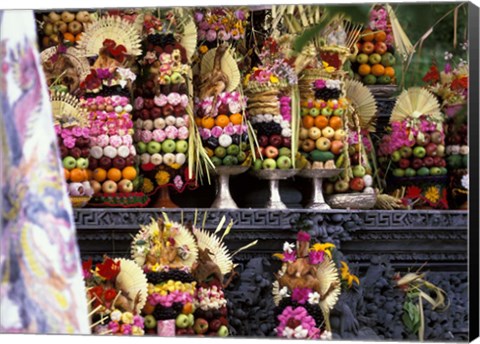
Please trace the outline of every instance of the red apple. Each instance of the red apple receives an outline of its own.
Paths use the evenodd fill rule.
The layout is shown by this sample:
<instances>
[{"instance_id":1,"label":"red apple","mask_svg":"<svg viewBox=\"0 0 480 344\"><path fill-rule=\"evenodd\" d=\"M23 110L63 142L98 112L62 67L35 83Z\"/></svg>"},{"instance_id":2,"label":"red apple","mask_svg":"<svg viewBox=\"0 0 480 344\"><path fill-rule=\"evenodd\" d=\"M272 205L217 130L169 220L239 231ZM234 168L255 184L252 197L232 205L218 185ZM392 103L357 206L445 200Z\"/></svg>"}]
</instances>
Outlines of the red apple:
<instances>
[{"instance_id":1,"label":"red apple","mask_svg":"<svg viewBox=\"0 0 480 344\"><path fill-rule=\"evenodd\" d=\"M264 147L268 146L269 142L269 140L268 136L264 135L262 135L258 137L258 143L260 147Z\"/></svg>"},{"instance_id":2,"label":"red apple","mask_svg":"<svg viewBox=\"0 0 480 344\"><path fill-rule=\"evenodd\" d=\"M362 177L356 177L351 180L349 185L352 190L357 191L359 192L363 190L365 186L365 183Z\"/></svg>"},{"instance_id":3,"label":"red apple","mask_svg":"<svg viewBox=\"0 0 480 344\"><path fill-rule=\"evenodd\" d=\"M147 109L152 109L155 105L155 104L153 100L153 99L146 98L145 100L144 98L144 107Z\"/></svg>"},{"instance_id":4,"label":"red apple","mask_svg":"<svg viewBox=\"0 0 480 344\"><path fill-rule=\"evenodd\" d=\"M335 140L331 142L331 152L335 154L336 155L340 154L342 151L344 146L343 142L338 140Z\"/></svg>"},{"instance_id":5,"label":"red apple","mask_svg":"<svg viewBox=\"0 0 480 344\"><path fill-rule=\"evenodd\" d=\"M211 321L210 321L209 325L209 329L212 331L218 331L218 330L222 324L219 319L215 319Z\"/></svg>"},{"instance_id":6,"label":"red apple","mask_svg":"<svg viewBox=\"0 0 480 344\"><path fill-rule=\"evenodd\" d=\"M368 55L372 53L375 49L375 45L371 42L364 42L362 46L362 52Z\"/></svg>"},{"instance_id":7,"label":"red apple","mask_svg":"<svg viewBox=\"0 0 480 344\"><path fill-rule=\"evenodd\" d=\"M432 157L437 155L437 145L435 143L431 142L428 144L427 144L425 148L427 156L432 156Z\"/></svg>"},{"instance_id":8,"label":"red apple","mask_svg":"<svg viewBox=\"0 0 480 344\"><path fill-rule=\"evenodd\" d=\"M162 111L163 109L163 115L166 117L172 115L174 111L174 107L170 104L167 104L163 107Z\"/></svg>"},{"instance_id":9,"label":"red apple","mask_svg":"<svg viewBox=\"0 0 480 344\"><path fill-rule=\"evenodd\" d=\"M70 155L76 159L80 158L81 157L81 153L82 153L81 149L77 147L73 147L73 148L69 150L69 155Z\"/></svg>"},{"instance_id":10,"label":"red apple","mask_svg":"<svg viewBox=\"0 0 480 344\"><path fill-rule=\"evenodd\" d=\"M387 46L385 42L377 42L374 48L375 52L381 55L385 54L387 50Z\"/></svg>"},{"instance_id":11,"label":"red apple","mask_svg":"<svg viewBox=\"0 0 480 344\"><path fill-rule=\"evenodd\" d=\"M401 159L400 159L399 163L399 167L403 169L405 169L409 167L410 165L410 160L408 159L403 158Z\"/></svg>"},{"instance_id":12,"label":"red apple","mask_svg":"<svg viewBox=\"0 0 480 344\"><path fill-rule=\"evenodd\" d=\"M274 159L278 156L279 152L277 148L273 146L267 146L264 151L264 153L267 158L271 158Z\"/></svg>"},{"instance_id":13,"label":"red apple","mask_svg":"<svg viewBox=\"0 0 480 344\"><path fill-rule=\"evenodd\" d=\"M277 148L280 148L282 146L283 140L281 135L276 134L271 136L270 136L269 140L269 144Z\"/></svg>"},{"instance_id":14,"label":"red apple","mask_svg":"<svg viewBox=\"0 0 480 344\"><path fill-rule=\"evenodd\" d=\"M144 109L141 110L141 119L146 120L151 119L151 115L149 110L144 108Z\"/></svg>"},{"instance_id":15,"label":"red apple","mask_svg":"<svg viewBox=\"0 0 480 344\"><path fill-rule=\"evenodd\" d=\"M118 183L118 188L119 192L128 193L132 192L133 190L133 182L127 179L123 179L119 182Z\"/></svg>"},{"instance_id":16,"label":"red apple","mask_svg":"<svg viewBox=\"0 0 480 344\"><path fill-rule=\"evenodd\" d=\"M177 105L176 107L175 105L174 111L174 115L177 117L183 116L185 114L185 110L181 105Z\"/></svg>"},{"instance_id":17,"label":"red apple","mask_svg":"<svg viewBox=\"0 0 480 344\"><path fill-rule=\"evenodd\" d=\"M86 158L88 158L90 154L90 149L88 148L82 148L81 151L81 157Z\"/></svg>"},{"instance_id":18,"label":"red apple","mask_svg":"<svg viewBox=\"0 0 480 344\"><path fill-rule=\"evenodd\" d=\"M284 147L290 148L291 146L291 137L283 137L282 141L283 140L282 144L283 146Z\"/></svg>"},{"instance_id":19,"label":"red apple","mask_svg":"<svg viewBox=\"0 0 480 344\"><path fill-rule=\"evenodd\" d=\"M428 156L423 159L424 163L425 166L428 167L432 167L434 162L433 157L429 156Z\"/></svg>"},{"instance_id":20,"label":"red apple","mask_svg":"<svg viewBox=\"0 0 480 344\"><path fill-rule=\"evenodd\" d=\"M413 169L417 170L424 166L424 164L423 160L419 158L415 158L412 163L411 165Z\"/></svg>"},{"instance_id":21,"label":"red apple","mask_svg":"<svg viewBox=\"0 0 480 344\"><path fill-rule=\"evenodd\" d=\"M305 139L302 144L302 146L301 146L303 151L308 153L309 152L313 151L315 148L315 141L314 141L310 139Z\"/></svg>"}]
</instances>

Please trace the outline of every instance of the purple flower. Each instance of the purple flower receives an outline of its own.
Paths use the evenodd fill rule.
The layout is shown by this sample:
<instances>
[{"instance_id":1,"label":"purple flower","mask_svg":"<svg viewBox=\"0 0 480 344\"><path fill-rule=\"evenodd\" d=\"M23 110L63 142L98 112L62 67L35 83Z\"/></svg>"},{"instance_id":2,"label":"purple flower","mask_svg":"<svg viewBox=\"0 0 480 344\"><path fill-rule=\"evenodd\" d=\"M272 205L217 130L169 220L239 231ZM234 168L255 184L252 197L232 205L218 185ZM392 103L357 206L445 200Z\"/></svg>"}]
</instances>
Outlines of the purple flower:
<instances>
[{"instance_id":1,"label":"purple flower","mask_svg":"<svg viewBox=\"0 0 480 344\"><path fill-rule=\"evenodd\" d=\"M175 186L177 190L181 190L183 186L183 181L180 175L177 175L174 179L173 181Z\"/></svg>"},{"instance_id":2,"label":"purple flower","mask_svg":"<svg viewBox=\"0 0 480 344\"><path fill-rule=\"evenodd\" d=\"M228 135L230 136L234 134L235 132L235 127L234 129L233 124L230 123L223 129L223 133Z\"/></svg>"},{"instance_id":3,"label":"purple flower","mask_svg":"<svg viewBox=\"0 0 480 344\"><path fill-rule=\"evenodd\" d=\"M200 22L203 20L204 16L202 12L195 12L194 16L195 22L199 23Z\"/></svg>"},{"instance_id":4,"label":"purple flower","mask_svg":"<svg viewBox=\"0 0 480 344\"><path fill-rule=\"evenodd\" d=\"M103 79L108 79L112 77L112 75L109 70L110 69L107 68L103 69L97 69L97 74L98 78Z\"/></svg>"},{"instance_id":5,"label":"purple flower","mask_svg":"<svg viewBox=\"0 0 480 344\"><path fill-rule=\"evenodd\" d=\"M309 242L311 238L311 237L307 232L303 231L299 231L297 235L297 241L305 242Z\"/></svg>"},{"instance_id":6,"label":"purple flower","mask_svg":"<svg viewBox=\"0 0 480 344\"><path fill-rule=\"evenodd\" d=\"M74 147L75 146L75 142L76 142L75 138L71 136L64 138L63 142L66 147L70 149Z\"/></svg>"},{"instance_id":7,"label":"purple flower","mask_svg":"<svg viewBox=\"0 0 480 344\"><path fill-rule=\"evenodd\" d=\"M211 131L208 129L203 128L199 128L199 132L202 139L202 140L206 140L212 136Z\"/></svg>"},{"instance_id":8,"label":"purple flower","mask_svg":"<svg viewBox=\"0 0 480 344\"><path fill-rule=\"evenodd\" d=\"M108 325L108 329L113 333L117 333L119 331L119 327L120 328L118 323L116 322L111 321Z\"/></svg>"},{"instance_id":9,"label":"purple flower","mask_svg":"<svg viewBox=\"0 0 480 344\"><path fill-rule=\"evenodd\" d=\"M243 21L244 19L245 21L245 14L243 10L236 10L234 13L236 18Z\"/></svg>"},{"instance_id":10,"label":"purple flower","mask_svg":"<svg viewBox=\"0 0 480 344\"><path fill-rule=\"evenodd\" d=\"M220 126L216 126L211 129L211 135L215 137L215 138L219 138L223 133L223 129Z\"/></svg>"},{"instance_id":11,"label":"purple flower","mask_svg":"<svg viewBox=\"0 0 480 344\"><path fill-rule=\"evenodd\" d=\"M217 37L217 35L215 31L213 30L208 30L206 34L206 40L210 42L214 41Z\"/></svg>"},{"instance_id":12,"label":"purple flower","mask_svg":"<svg viewBox=\"0 0 480 344\"><path fill-rule=\"evenodd\" d=\"M55 133L56 135L60 135L62 131L62 129L60 125L58 124L57 123L54 127Z\"/></svg>"},{"instance_id":13,"label":"purple flower","mask_svg":"<svg viewBox=\"0 0 480 344\"><path fill-rule=\"evenodd\" d=\"M294 288L292 292L292 297L291 295L292 301L295 301L300 304L304 304L308 301L309 295L312 291L311 289L307 288Z\"/></svg>"},{"instance_id":14,"label":"purple flower","mask_svg":"<svg viewBox=\"0 0 480 344\"><path fill-rule=\"evenodd\" d=\"M292 252L285 252L283 253L284 257L282 260L284 262L294 262L296 259L296 252L294 251L290 251Z\"/></svg>"},{"instance_id":15,"label":"purple flower","mask_svg":"<svg viewBox=\"0 0 480 344\"><path fill-rule=\"evenodd\" d=\"M318 89L325 88L326 86L326 81L322 79L319 79L314 82L314 87Z\"/></svg>"},{"instance_id":16,"label":"purple flower","mask_svg":"<svg viewBox=\"0 0 480 344\"><path fill-rule=\"evenodd\" d=\"M87 127L83 128L82 129L82 136L85 138L89 138L90 136L90 129Z\"/></svg>"},{"instance_id":17,"label":"purple flower","mask_svg":"<svg viewBox=\"0 0 480 344\"><path fill-rule=\"evenodd\" d=\"M309 254L309 262L314 265L318 264L324 261L324 251L311 251Z\"/></svg>"},{"instance_id":18,"label":"purple flower","mask_svg":"<svg viewBox=\"0 0 480 344\"><path fill-rule=\"evenodd\" d=\"M231 37L230 33L225 31L226 30L222 30L218 32L218 38L221 40L226 41L230 39Z\"/></svg>"},{"instance_id":19,"label":"purple flower","mask_svg":"<svg viewBox=\"0 0 480 344\"><path fill-rule=\"evenodd\" d=\"M451 73L452 69L451 65L448 63L446 63L445 66L444 70L446 74L447 72L447 74Z\"/></svg>"},{"instance_id":20,"label":"purple flower","mask_svg":"<svg viewBox=\"0 0 480 344\"><path fill-rule=\"evenodd\" d=\"M144 321L143 317L139 316L140 315L135 315L133 319L133 325L138 327L143 328L144 326Z\"/></svg>"},{"instance_id":21,"label":"purple flower","mask_svg":"<svg viewBox=\"0 0 480 344\"><path fill-rule=\"evenodd\" d=\"M198 29L205 31L205 32L209 30L210 26L208 22L204 21L203 21L201 22L200 22L198 27L200 28Z\"/></svg>"}]
</instances>

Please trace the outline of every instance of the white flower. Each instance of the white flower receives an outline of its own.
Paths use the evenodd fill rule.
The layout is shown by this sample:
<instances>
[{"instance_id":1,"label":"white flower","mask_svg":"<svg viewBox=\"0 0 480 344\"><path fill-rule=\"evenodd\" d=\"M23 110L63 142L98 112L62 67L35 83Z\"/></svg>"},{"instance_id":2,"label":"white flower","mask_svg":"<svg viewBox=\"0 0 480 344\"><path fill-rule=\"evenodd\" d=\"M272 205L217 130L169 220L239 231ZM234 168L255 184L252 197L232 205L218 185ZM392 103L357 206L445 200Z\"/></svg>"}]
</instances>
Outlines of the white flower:
<instances>
[{"instance_id":1,"label":"white flower","mask_svg":"<svg viewBox=\"0 0 480 344\"><path fill-rule=\"evenodd\" d=\"M467 174L463 176L462 175L461 182L462 187L466 189L467 190L469 190L469 174Z\"/></svg>"},{"instance_id":2,"label":"white flower","mask_svg":"<svg viewBox=\"0 0 480 344\"><path fill-rule=\"evenodd\" d=\"M320 295L316 292L314 292L309 294L308 303L313 304L318 304L320 301Z\"/></svg>"},{"instance_id":3,"label":"white flower","mask_svg":"<svg viewBox=\"0 0 480 344\"><path fill-rule=\"evenodd\" d=\"M122 316L122 313L118 310L114 310L110 315L111 320L113 321L117 321L117 322L121 320Z\"/></svg>"},{"instance_id":4,"label":"white flower","mask_svg":"<svg viewBox=\"0 0 480 344\"><path fill-rule=\"evenodd\" d=\"M282 129L281 135L284 137L291 137L292 135L292 130L289 128L286 128Z\"/></svg>"},{"instance_id":5,"label":"white flower","mask_svg":"<svg viewBox=\"0 0 480 344\"><path fill-rule=\"evenodd\" d=\"M325 331L320 335L320 339L323 340L328 340L332 339L332 333L329 331Z\"/></svg>"},{"instance_id":6,"label":"white flower","mask_svg":"<svg viewBox=\"0 0 480 344\"><path fill-rule=\"evenodd\" d=\"M308 335L308 330L303 328L300 324L299 326L296 327L294 331L294 337L299 339L304 338L306 338Z\"/></svg>"},{"instance_id":7,"label":"white flower","mask_svg":"<svg viewBox=\"0 0 480 344\"><path fill-rule=\"evenodd\" d=\"M273 121L276 123L281 123L283 119L281 115L276 115L274 116L273 117Z\"/></svg>"},{"instance_id":8,"label":"white flower","mask_svg":"<svg viewBox=\"0 0 480 344\"><path fill-rule=\"evenodd\" d=\"M265 114L264 117L264 121L267 122L271 122L273 119L273 115L269 114Z\"/></svg>"},{"instance_id":9,"label":"white flower","mask_svg":"<svg viewBox=\"0 0 480 344\"><path fill-rule=\"evenodd\" d=\"M444 57L446 61L451 60L453 58L453 54L447 51L445 51Z\"/></svg>"},{"instance_id":10,"label":"white flower","mask_svg":"<svg viewBox=\"0 0 480 344\"><path fill-rule=\"evenodd\" d=\"M467 50L468 48L468 41L465 42L460 44L462 49L463 50Z\"/></svg>"},{"instance_id":11,"label":"white flower","mask_svg":"<svg viewBox=\"0 0 480 344\"><path fill-rule=\"evenodd\" d=\"M283 287L279 292L279 294L282 298L287 297L289 296L288 289L287 287Z\"/></svg>"},{"instance_id":12,"label":"white flower","mask_svg":"<svg viewBox=\"0 0 480 344\"><path fill-rule=\"evenodd\" d=\"M295 331L291 328L290 327L286 327L283 332L282 335L283 336L290 339L293 338L294 332Z\"/></svg>"},{"instance_id":13,"label":"white flower","mask_svg":"<svg viewBox=\"0 0 480 344\"><path fill-rule=\"evenodd\" d=\"M290 122L288 121L282 120L280 123L280 125L282 129L286 129L290 128Z\"/></svg>"},{"instance_id":14,"label":"white flower","mask_svg":"<svg viewBox=\"0 0 480 344\"><path fill-rule=\"evenodd\" d=\"M285 242L283 246L283 251L289 253L291 253L295 247L295 244L293 243Z\"/></svg>"}]
</instances>

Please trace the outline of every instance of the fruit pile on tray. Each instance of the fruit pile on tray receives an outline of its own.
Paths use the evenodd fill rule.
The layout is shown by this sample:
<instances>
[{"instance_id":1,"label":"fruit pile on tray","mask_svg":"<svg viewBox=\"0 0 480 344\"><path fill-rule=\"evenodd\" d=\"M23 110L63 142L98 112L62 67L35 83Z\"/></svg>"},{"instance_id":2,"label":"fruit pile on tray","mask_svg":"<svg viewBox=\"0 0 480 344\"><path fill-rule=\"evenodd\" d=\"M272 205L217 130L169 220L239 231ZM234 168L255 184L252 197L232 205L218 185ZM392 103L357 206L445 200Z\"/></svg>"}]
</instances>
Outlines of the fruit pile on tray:
<instances>
[{"instance_id":1,"label":"fruit pile on tray","mask_svg":"<svg viewBox=\"0 0 480 344\"><path fill-rule=\"evenodd\" d=\"M346 137L346 133L344 123L344 116L348 108L348 101L343 95L343 82L340 80L336 80L324 78L319 78L312 83L313 97L301 100L301 123L299 149L302 154L306 156L312 168L336 168L336 162L342 165L340 159Z\"/></svg>"},{"instance_id":2,"label":"fruit pile on tray","mask_svg":"<svg viewBox=\"0 0 480 344\"><path fill-rule=\"evenodd\" d=\"M42 30L40 34L42 37L42 50L60 44L66 43L71 45L75 45L79 41L84 30L84 25L92 22L91 14L87 11L72 12L68 11L64 11L59 13L52 11L43 17L43 21Z\"/></svg>"},{"instance_id":3,"label":"fruit pile on tray","mask_svg":"<svg viewBox=\"0 0 480 344\"><path fill-rule=\"evenodd\" d=\"M187 165L187 154L189 147L190 121L186 111L189 101L188 91L186 82L190 68L185 49L175 38L173 32L161 31L155 29L162 26L162 20L148 13L144 19L144 31L148 31L144 36L144 51L140 62L142 78L137 79L135 90L134 111L135 129L134 140L140 159L140 169L144 175L152 181L155 187L166 187L170 185L181 191L185 186L185 172Z\"/></svg>"}]
</instances>

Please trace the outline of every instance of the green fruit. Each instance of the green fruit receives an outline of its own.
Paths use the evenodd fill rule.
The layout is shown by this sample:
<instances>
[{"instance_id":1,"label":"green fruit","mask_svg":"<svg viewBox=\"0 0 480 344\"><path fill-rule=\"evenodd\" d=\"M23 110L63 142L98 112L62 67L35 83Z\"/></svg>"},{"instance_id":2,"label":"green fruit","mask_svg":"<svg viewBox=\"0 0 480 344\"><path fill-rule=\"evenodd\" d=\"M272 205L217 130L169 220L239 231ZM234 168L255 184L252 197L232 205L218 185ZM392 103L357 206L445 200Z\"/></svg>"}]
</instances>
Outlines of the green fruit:
<instances>
[{"instance_id":1,"label":"green fruit","mask_svg":"<svg viewBox=\"0 0 480 344\"><path fill-rule=\"evenodd\" d=\"M344 165L345 159L345 155L343 154L341 154L338 158L335 163L337 169L338 168L342 168Z\"/></svg>"},{"instance_id":2,"label":"green fruit","mask_svg":"<svg viewBox=\"0 0 480 344\"><path fill-rule=\"evenodd\" d=\"M315 149L310 154L310 156L311 160L316 161L325 162L329 160L333 160L335 157L336 156L332 153L328 151L322 151Z\"/></svg>"},{"instance_id":3,"label":"green fruit","mask_svg":"<svg viewBox=\"0 0 480 344\"><path fill-rule=\"evenodd\" d=\"M458 155L452 155L448 156L447 161L448 167L452 168L453 169L458 169L462 167L463 165L463 160L462 156L457 154ZM467 163L468 161L468 155L467 157Z\"/></svg>"},{"instance_id":4,"label":"green fruit","mask_svg":"<svg viewBox=\"0 0 480 344\"><path fill-rule=\"evenodd\" d=\"M447 168L443 167L440 167L440 175L447 175L448 171Z\"/></svg>"},{"instance_id":5,"label":"green fruit","mask_svg":"<svg viewBox=\"0 0 480 344\"><path fill-rule=\"evenodd\" d=\"M249 145L247 142L241 142L240 145L240 150L245 151L248 149Z\"/></svg>"},{"instance_id":6,"label":"green fruit","mask_svg":"<svg viewBox=\"0 0 480 344\"><path fill-rule=\"evenodd\" d=\"M415 169L411 168L407 168L405 171L405 176L408 177L414 177L416 174L417 173Z\"/></svg>"},{"instance_id":7,"label":"green fruit","mask_svg":"<svg viewBox=\"0 0 480 344\"><path fill-rule=\"evenodd\" d=\"M234 157L230 155L228 155L224 157L222 161L224 166L230 166L234 165Z\"/></svg>"},{"instance_id":8,"label":"green fruit","mask_svg":"<svg viewBox=\"0 0 480 344\"><path fill-rule=\"evenodd\" d=\"M430 169L427 167L423 167L417 170L417 175L420 176L426 176L430 175Z\"/></svg>"},{"instance_id":9,"label":"green fruit","mask_svg":"<svg viewBox=\"0 0 480 344\"><path fill-rule=\"evenodd\" d=\"M242 151L237 154L237 158L239 163L243 163L246 159L247 156L245 152Z\"/></svg>"},{"instance_id":10,"label":"green fruit","mask_svg":"<svg viewBox=\"0 0 480 344\"><path fill-rule=\"evenodd\" d=\"M397 168L393 170L393 176L398 177L404 177L405 175L405 170L403 169Z\"/></svg>"},{"instance_id":11,"label":"green fruit","mask_svg":"<svg viewBox=\"0 0 480 344\"><path fill-rule=\"evenodd\" d=\"M391 82L391 77L387 75L382 75L384 76L380 76L377 80L378 84L390 84Z\"/></svg>"},{"instance_id":12,"label":"green fruit","mask_svg":"<svg viewBox=\"0 0 480 344\"><path fill-rule=\"evenodd\" d=\"M468 155L462 155L462 164L464 168L468 168Z\"/></svg>"},{"instance_id":13,"label":"green fruit","mask_svg":"<svg viewBox=\"0 0 480 344\"><path fill-rule=\"evenodd\" d=\"M377 79L374 75L370 74L367 74L363 79L363 83L367 85L372 85L376 84L377 80Z\"/></svg>"},{"instance_id":14,"label":"green fruit","mask_svg":"<svg viewBox=\"0 0 480 344\"><path fill-rule=\"evenodd\" d=\"M261 170L262 168L262 160L260 159L256 159L253 164L253 170L256 171Z\"/></svg>"},{"instance_id":15,"label":"green fruit","mask_svg":"<svg viewBox=\"0 0 480 344\"><path fill-rule=\"evenodd\" d=\"M211 159L212 162L216 167L221 166L222 166L222 159L216 156L211 157Z\"/></svg>"},{"instance_id":16,"label":"green fruit","mask_svg":"<svg viewBox=\"0 0 480 344\"><path fill-rule=\"evenodd\" d=\"M230 145L227 149L227 154L230 155L237 155L240 151L240 147L237 145L234 144Z\"/></svg>"},{"instance_id":17,"label":"green fruit","mask_svg":"<svg viewBox=\"0 0 480 344\"><path fill-rule=\"evenodd\" d=\"M215 148L214 152L215 156L219 158L223 158L227 155L227 151L224 147L220 146L219 146Z\"/></svg>"}]
</instances>

